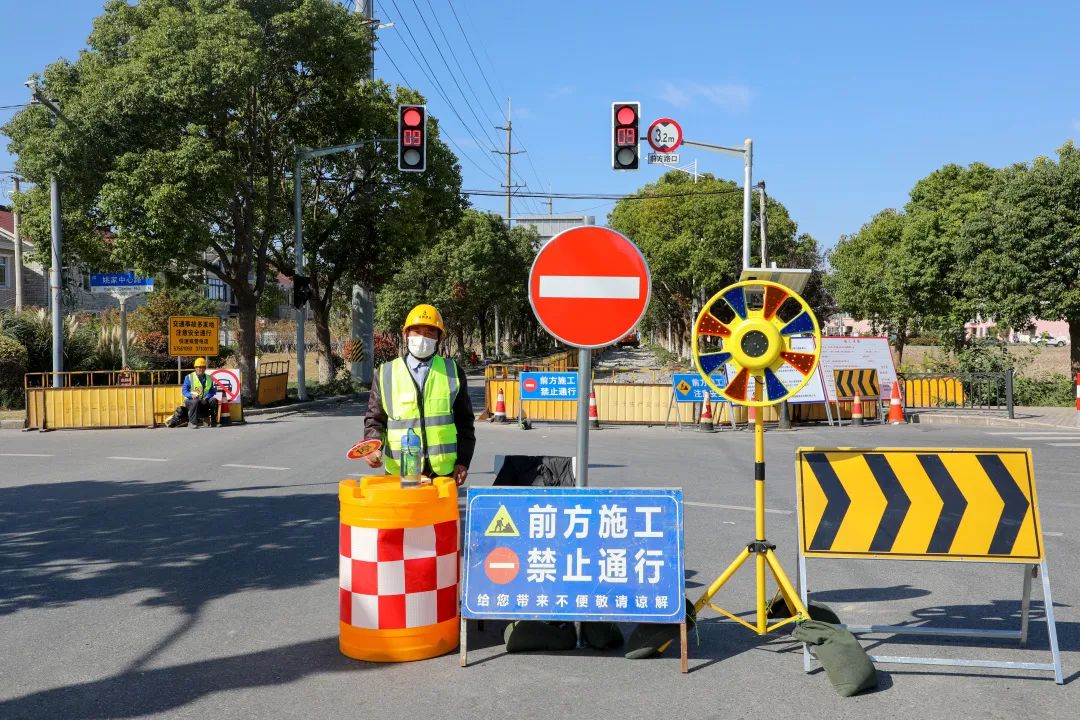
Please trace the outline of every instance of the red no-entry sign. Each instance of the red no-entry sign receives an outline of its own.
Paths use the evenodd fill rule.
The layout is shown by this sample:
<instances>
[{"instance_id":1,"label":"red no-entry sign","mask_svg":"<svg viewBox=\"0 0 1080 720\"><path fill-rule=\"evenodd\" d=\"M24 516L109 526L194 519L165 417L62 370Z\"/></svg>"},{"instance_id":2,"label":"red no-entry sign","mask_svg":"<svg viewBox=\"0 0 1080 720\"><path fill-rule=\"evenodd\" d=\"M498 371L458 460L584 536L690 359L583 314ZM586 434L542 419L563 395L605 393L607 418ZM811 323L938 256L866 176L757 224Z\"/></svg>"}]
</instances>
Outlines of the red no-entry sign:
<instances>
[{"instance_id":1,"label":"red no-entry sign","mask_svg":"<svg viewBox=\"0 0 1080 720\"><path fill-rule=\"evenodd\" d=\"M651 284L648 266L639 249L628 239L614 230L597 226L580 226L558 234L542 248L534 262L529 277L529 294L534 313L544 328L557 339L569 345L584 348L598 348L613 344L635 328L648 306Z\"/></svg>"}]
</instances>

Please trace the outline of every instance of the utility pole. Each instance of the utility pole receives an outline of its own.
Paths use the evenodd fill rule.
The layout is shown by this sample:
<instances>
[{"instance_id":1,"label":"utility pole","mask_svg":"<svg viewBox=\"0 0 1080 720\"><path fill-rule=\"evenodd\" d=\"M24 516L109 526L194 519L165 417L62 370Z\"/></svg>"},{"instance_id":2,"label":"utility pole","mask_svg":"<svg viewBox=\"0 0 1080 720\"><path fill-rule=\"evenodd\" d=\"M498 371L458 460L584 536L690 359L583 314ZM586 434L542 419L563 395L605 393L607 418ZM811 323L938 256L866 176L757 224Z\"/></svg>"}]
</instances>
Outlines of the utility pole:
<instances>
[{"instance_id":1,"label":"utility pole","mask_svg":"<svg viewBox=\"0 0 1080 720\"><path fill-rule=\"evenodd\" d=\"M17 313L23 310L23 304L22 245L20 235L20 213L13 207L14 260L15 288L15 309ZM21 179L16 173L13 177L14 191L15 195L20 194L20 187Z\"/></svg>"},{"instance_id":2,"label":"utility pole","mask_svg":"<svg viewBox=\"0 0 1080 720\"><path fill-rule=\"evenodd\" d=\"M742 148L730 147L687 140L682 141L685 145L734 156L741 156L744 162L743 215L743 247L742 270L750 268L751 244L752 174L752 139L746 138Z\"/></svg>"},{"instance_id":3,"label":"utility pole","mask_svg":"<svg viewBox=\"0 0 1080 720\"><path fill-rule=\"evenodd\" d=\"M62 387L62 379L59 373L63 372L63 319L62 296L62 267L61 263L62 251L61 203L60 186L56 171L52 171L50 179L51 219L51 260L50 283L52 314L53 388ZM66 121L62 114L59 105L43 95L38 88L34 80L28 80L26 85L31 90L33 101L46 107L52 115L54 128L58 119Z\"/></svg>"},{"instance_id":4,"label":"utility pole","mask_svg":"<svg viewBox=\"0 0 1080 720\"><path fill-rule=\"evenodd\" d=\"M496 129L507 131L507 147L506 151L491 150L492 152L506 156L506 172L507 172L505 188L506 188L506 218L508 230L510 228L512 215L511 200L513 190L525 186L521 185L514 185L512 181L512 155L521 154L525 151L512 151L512 144L511 98L508 99L507 125L504 127L496 125Z\"/></svg>"},{"instance_id":5,"label":"utility pole","mask_svg":"<svg viewBox=\"0 0 1080 720\"><path fill-rule=\"evenodd\" d=\"M761 267L763 269L767 268L767 225L766 204L767 200L765 182L761 181L759 188L760 195L759 202L760 253Z\"/></svg>"}]
</instances>

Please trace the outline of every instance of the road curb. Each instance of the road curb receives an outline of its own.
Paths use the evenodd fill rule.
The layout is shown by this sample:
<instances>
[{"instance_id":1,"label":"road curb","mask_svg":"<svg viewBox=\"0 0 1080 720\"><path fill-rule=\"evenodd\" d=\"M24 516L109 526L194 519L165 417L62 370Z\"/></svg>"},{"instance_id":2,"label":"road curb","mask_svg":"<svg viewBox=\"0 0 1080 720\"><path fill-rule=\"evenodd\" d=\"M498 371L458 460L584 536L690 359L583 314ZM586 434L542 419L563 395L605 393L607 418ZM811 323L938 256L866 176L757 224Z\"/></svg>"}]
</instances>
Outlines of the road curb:
<instances>
[{"instance_id":1,"label":"road curb","mask_svg":"<svg viewBox=\"0 0 1080 720\"><path fill-rule=\"evenodd\" d=\"M912 424L941 425L956 425L992 427L1021 428L1025 427L1040 428L1049 428L1065 430L1076 430L1076 425L1065 425L1026 419L1012 419L979 415L954 415L916 413L910 415Z\"/></svg>"},{"instance_id":2,"label":"road curb","mask_svg":"<svg viewBox=\"0 0 1080 720\"><path fill-rule=\"evenodd\" d=\"M10 419L6 420L0 420L0 430L23 430L25 425L25 420L21 419Z\"/></svg>"},{"instance_id":3,"label":"road curb","mask_svg":"<svg viewBox=\"0 0 1080 720\"><path fill-rule=\"evenodd\" d=\"M363 394L353 394L335 396L276 407L245 409L243 411L243 417L279 414L295 412L327 404L346 402L352 400L360 400Z\"/></svg>"}]
</instances>

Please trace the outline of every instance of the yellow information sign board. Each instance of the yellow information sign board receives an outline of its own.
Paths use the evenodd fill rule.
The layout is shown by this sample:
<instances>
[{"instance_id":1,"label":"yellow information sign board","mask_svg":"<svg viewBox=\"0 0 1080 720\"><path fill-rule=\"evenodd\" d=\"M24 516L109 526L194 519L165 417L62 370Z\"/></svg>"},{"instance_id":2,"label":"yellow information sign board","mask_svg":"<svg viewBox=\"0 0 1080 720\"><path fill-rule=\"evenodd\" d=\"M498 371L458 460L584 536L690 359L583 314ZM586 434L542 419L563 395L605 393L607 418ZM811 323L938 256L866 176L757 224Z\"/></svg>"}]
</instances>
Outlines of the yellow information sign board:
<instances>
[{"instance_id":1,"label":"yellow information sign board","mask_svg":"<svg viewBox=\"0 0 1080 720\"><path fill-rule=\"evenodd\" d=\"M173 356L218 356L219 350L220 318L211 316L169 316L169 354Z\"/></svg>"},{"instance_id":2,"label":"yellow information sign board","mask_svg":"<svg viewBox=\"0 0 1080 720\"><path fill-rule=\"evenodd\" d=\"M807 557L883 557L905 559L969 560L1026 563L1042 561L1044 554L1030 449L852 448L798 448L796 461L801 552Z\"/></svg>"}]
</instances>

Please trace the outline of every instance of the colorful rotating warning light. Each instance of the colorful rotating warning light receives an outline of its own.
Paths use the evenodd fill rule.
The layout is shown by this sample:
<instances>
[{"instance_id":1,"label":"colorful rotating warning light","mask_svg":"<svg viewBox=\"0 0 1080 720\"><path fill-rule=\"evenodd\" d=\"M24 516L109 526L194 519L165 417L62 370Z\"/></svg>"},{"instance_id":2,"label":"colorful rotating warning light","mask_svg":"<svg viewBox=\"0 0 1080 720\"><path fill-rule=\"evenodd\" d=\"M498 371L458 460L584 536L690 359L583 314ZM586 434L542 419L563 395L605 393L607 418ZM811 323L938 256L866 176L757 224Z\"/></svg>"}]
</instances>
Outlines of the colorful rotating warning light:
<instances>
[{"instance_id":1,"label":"colorful rotating warning light","mask_svg":"<svg viewBox=\"0 0 1080 720\"><path fill-rule=\"evenodd\" d=\"M706 304L696 319L692 337L692 352L700 375L712 390L734 403L758 407L777 404L794 396L809 382L818 364L821 348L820 330L816 317L803 298L784 285L760 280L734 283L714 295ZM726 387L718 387L710 377L715 373L727 374Z\"/></svg>"}]
</instances>

